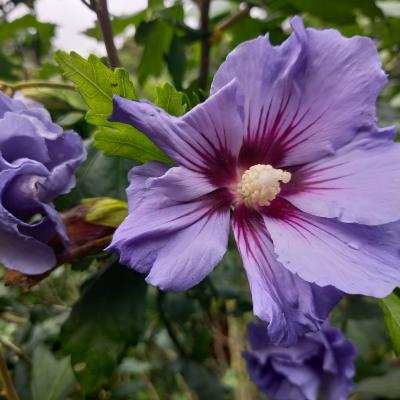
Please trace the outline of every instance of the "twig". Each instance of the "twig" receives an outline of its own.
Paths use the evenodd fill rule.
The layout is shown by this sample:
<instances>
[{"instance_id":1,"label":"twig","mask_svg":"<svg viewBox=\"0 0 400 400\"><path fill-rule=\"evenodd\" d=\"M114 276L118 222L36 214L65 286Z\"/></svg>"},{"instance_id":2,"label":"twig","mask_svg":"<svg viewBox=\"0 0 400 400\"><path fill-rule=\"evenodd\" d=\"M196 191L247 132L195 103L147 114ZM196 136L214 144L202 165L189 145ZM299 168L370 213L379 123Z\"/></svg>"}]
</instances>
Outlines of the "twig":
<instances>
[{"instance_id":1,"label":"twig","mask_svg":"<svg viewBox=\"0 0 400 400\"><path fill-rule=\"evenodd\" d=\"M91 0L92 7L94 7L101 30L107 53L110 65L114 68L121 65L119 59L116 47L114 42L114 38L113 34L112 25L108 9L107 0Z\"/></svg>"},{"instance_id":2,"label":"twig","mask_svg":"<svg viewBox=\"0 0 400 400\"><path fill-rule=\"evenodd\" d=\"M244 7L234 14L227 17L222 20L215 26L214 31L221 31L225 30L242 18L248 15L252 7L251 5L247 4Z\"/></svg>"},{"instance_id":3,"label":"twig","mask_svg":"<svg viewBox=\"0 0 400 400\"><path fill-rule=\"evenodd\" d=\"M236 13L225 18L216 25L214 29L210 33L209 20L209 12L211 0L199 0L200 18L200 30L202 34L201 45L201 54L199 78L199 84L202 89L206 89L208 85L208 80L211 44L218 42L223 31L227 29L241 19L249 14L252 7L251 5L247 4Z\"/></svg>"},{"instance_id":4,"label":"twig","mask_svg":"<svg viewBox=\"0 0 400 400\"><path fill-rule=\"evenodd\" d=\"M31 361L24 353L22 349L21 349L16 345L10 341L4 338L1 338L0 336L0 341L4 346L5 347L17 354L17 355L25 361L26 361L30 366L32 362Z\"/></svg>"},{"instance_id":5,"label":"twig","mask_svg":"<svg viewBox=\"0 0 400 400\"><path fill-rule=\"evenodd\" d=\"M3 353L1 345L0 348L0 374L4 387L5 393L7 400L19 400L19 398L14 386L12 379L8 370L6 362Z\"/></svg>"},{"instance_id":6,"label":"twig","mask_svg":"<svg viewBox=\"0 0 400 400\"><path fill-rule=\"evenodd\" d=\"M17 90L21 90L31 88L55 88L59 89L76 90L76 89L75 85L59 82L42 81L38 81L32 80L34 81L26 81L17 83L12 85L12 87L15 91Z\"/></svg>"},{"instance_id":7,"label":"twig","mask_svg":"<svg viewBox=\"0 0 400 400\"><path fill-rule=\"evenodd\" d=\"M109 245L112 239L112 235L110 235L88 242L81 246L75 248L70 251L66 256L58 258L58 265L64 264L86 256L94 254L102 250Z\"/></svg>"},{"instance_id":8,"label":"twig","mask_svg":"<svg viewBox=\"0 0 400 400\"><path fill-rule=\"evenodd\" d=\"M16 91L21 90L33 88L50 88L59 89L76 90L75 86L71 84L59 82L41 81L31 80L33 81L27 81L19 82L14 84L5 82L0 80L0 90L10 96L12 96Z\"/></svg>"},{"instance_id":9,"label":"twig","mask_svg":"<svg viewBox=\"0 0 400 400\"><path fill-rule=\"evenodd\" d=\"M29 320L28 319L17 315L10 312L6 311L1 314L1 318L5 321L19 325L23 325L29 322Z\"/></svg>"},{"instance_id":10,"label":"twig","mask_svg":"<svg viewBox=\"0 0 400 400\"><path fill-rule=\"evenodd\" d=\"M235 14L228 16L222 20L216 25L211 34L209 40L212 45L219 43L222 37L224 31L228 29L228 28L236 23L244 17L248 15L252 7L251 5L247 4L242 8L238 10Z\"/></svg>"},{"instance_id":11,"label":"twig","mask_svg":"<svg viewBox=\"0 0 400 400\"><path fill-rule=\"evenodd\" d=\"M81 0L82 3L88 8L93 11L95 11L94 9L88 0Z\"/></svg>"},{"instance_id":12,"label":"twig","mask_svg":"<svg viewBox=\"0 0 400 400\"><path fill-rule=\"evenodd\" d=\"M210 50L211 48L209 26L209 18L210 0L201 0L199 5L200 9L200 29L202 33L201 46L201 56L200 65L199 80L199 84L202 89L206 89L208 84L209 65L210 59Z\"/></svg>"},{"instance_id":13,"label":"twig","mask_svg":"<svg viewBox=\"0 0 400 400\"><path fill-rule=\"evenodd\" d=\"M226 371L229 365L226 352L227 344L226 328L225 324L226 322L225 315L221 314L221 317L216 309L216 313L210 323L211 329L213 348L218 367L221 372ZM224 317L224 321L220 320Z\"/></svg>"}]
</instances>

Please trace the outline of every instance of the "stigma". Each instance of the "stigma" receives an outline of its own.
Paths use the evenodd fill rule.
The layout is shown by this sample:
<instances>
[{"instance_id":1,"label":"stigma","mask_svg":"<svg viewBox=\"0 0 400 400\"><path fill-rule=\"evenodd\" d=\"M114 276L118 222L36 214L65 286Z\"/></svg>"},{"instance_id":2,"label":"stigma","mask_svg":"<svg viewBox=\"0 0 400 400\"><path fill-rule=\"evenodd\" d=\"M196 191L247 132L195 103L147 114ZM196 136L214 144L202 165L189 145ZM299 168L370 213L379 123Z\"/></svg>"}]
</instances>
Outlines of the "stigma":
<instances>
[{"instance_id":1,"label":"stigma","mask_svg":"<svg viewBox=\"0 0 400 400\"><path fill-rule=\"evenodd\" d=\"M237 200L249 207L257 206L266 206L270 205L271 201L275 199L281 190L281 183L288 183L291 178L291 174L283 170L273 168L271 165L257 164L248 169L242 174L241 179L237 187Z\"/></svg>"}]
</instances>

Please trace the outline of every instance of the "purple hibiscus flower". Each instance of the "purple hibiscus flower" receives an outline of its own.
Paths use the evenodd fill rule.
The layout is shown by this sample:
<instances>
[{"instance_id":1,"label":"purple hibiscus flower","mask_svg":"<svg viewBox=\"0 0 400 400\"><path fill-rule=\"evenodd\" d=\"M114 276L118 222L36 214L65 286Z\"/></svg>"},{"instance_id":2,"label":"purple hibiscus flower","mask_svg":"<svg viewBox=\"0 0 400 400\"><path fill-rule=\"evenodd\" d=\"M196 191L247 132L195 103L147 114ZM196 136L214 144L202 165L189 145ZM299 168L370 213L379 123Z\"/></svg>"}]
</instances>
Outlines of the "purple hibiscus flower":
<instances>
[{"instance_id":1,"label":"purple hibiscus flower","mask_svg":"<svg viewBox=\"0 0 400 400\"><path fill-rule=\"evenodd\" d=\"M275 346L267 337L265 327L261 324L251 323L248 327L248 337L252 349L243 353L247 362L249 374L254 383L273 400L317 400L319 393L324 400L347 400L352 388L352 379L354 375L354 359L357 352L351 342L345 339L340 331L324 324L319 332L306 333L293 347Z\"/></svg>"},{"instance_id":2,"label":"purple hibiscus flower","mask_svg":"<svg viewBox=\"0 0 400 400\"><path fill-rule=\"evenodd\" d=\"M0 92L0 261L5 267L27 274L40 274L54 267L56 263L56 257L50 242L58 236L65 247L68 241L62 221L50 202L58 195L68 192L75 184L74 171L85 158L85 152L81 138L72 131L63 132L62 128L51 121L51 117L44 108L10 98Z\"/></svg>"},{"instance_id":3,"label":"purple hibiscus flower","mask_svg":"<svg viewBox=\"0 0 400 400\"><path fill-rule=\"evenodd\" d=\"M231 214L233 230L250 284L255 314L269 323L268 328L271 341L289 345L307 331L316 331L343 292L385 297L400 281L399 257L398 253L400 208L400 147L392 141L396 133L392 128L380 129L376 126L375 106L376 98L386 81L375 46L370 39L361 37L345 38L334 30L305 29L299 17L291 21L294 32L281 46L272 46L266 36L241 44L228 57L214 77L210 98L180 118L172 116L147 101L131 101L115 96L112 120L133 125L155 142L178 166L171 168L155 161L135 168L129 174L129 215L117 231L109 249L118 252L122 263L148 275L146 281L163 289L180 290L192 287L210 273L226 252Z\"/></svg>"}]
</instances>

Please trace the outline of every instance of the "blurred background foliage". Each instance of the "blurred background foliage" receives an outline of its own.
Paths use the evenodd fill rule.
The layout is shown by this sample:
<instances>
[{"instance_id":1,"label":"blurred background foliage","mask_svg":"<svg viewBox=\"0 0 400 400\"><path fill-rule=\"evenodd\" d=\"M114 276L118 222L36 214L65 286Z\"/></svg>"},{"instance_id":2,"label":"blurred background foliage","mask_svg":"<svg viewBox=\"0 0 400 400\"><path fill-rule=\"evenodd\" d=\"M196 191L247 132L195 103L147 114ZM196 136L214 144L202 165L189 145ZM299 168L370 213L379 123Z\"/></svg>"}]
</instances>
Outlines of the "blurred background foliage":
<instances>
[{"instance_id":1,"label":"blurred background foliage","mask_svg":"<svg viewBox=\"0 0 400 400\"><path fill-rule=\"evenodd\" d=\"M253 319L249 291L240 260L235 250L229 250L220 266L200 285L184 293L163 293L145 284L142 276L119 265L114 257L101 253L81 258L58 268L48 277L30 290L0 284L0 344L3 356L0 360L0 369L8 368L20 400L104 399L173 400L267 399L249 381L241 354L246 345L245 332L247 322ZM118 54L119 62L128 72L133 83L131 97L147 98L178 115L206 98L213 74L229 52L239 43L268 32L274 45L282 42L290 32L289 17L302 14L308 26L337 28L345 35L368 35L375 40L390 81L378 103L381 125L400 125L400 3L396 1L352 0L256 0L249 2L213 0L181 1L148 0L148 7L132 15L112 15L113 35L122 39ZM76 206L85 198L103 196L125 200L126 173L136 161L106 156L95 147L92 136L95 130L119 129L84 116L99 107L71 88L54 57L52 42L57 26L37 19L34 0L2 0L0 4L0 83L5 91L20 92L44 104L57 122L67 129L74 129L86 140L89 157L78 173L77 186L72 193L57 200L56 205L60 211ZM400 361L395 352L400 350L400 298L396 293L383 301L348 295L333 312L332 323L341 328L358 349L357 372L353 400L400 399ZM8 17L21 2L30 8L27 14L16 19ZM83 32L101 42L103 37L99 24ZM101 133L96 133L97 146L107 154L116 154L101 147ZM76 7L91 7L94 3L82 1ZM147 157L142 154L129 157L142 162ZM118 202L112 210L125 213ZM62 66L62 53L56 58ZM0 398L6 398L3 385Z\"/></svg>"}]
</instances>

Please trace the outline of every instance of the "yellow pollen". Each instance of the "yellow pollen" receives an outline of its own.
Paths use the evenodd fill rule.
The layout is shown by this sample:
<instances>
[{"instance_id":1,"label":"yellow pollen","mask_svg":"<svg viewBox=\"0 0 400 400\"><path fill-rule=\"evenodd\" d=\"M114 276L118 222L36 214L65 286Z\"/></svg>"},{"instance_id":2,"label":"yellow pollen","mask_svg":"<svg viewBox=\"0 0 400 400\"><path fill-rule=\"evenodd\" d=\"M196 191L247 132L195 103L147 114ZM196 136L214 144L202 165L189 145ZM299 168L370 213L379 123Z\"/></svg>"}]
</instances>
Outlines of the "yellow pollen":
<instances>
[{"instance_id":1,"label":"yellow pollen","mask_svg":"<svg viewBox=\"0 0 400 400\"><path fill-rule=\"evenodd\" d=\"M281 190L280 182L287 183L290 181L291 177L290 173L280 169L276 169L269 165L257 164L244 172L241 178L241 180L237 187L238 200L249 206L253 206L257 205L262 206L267 206L274 200Z\"/></svg>"}]
</instances>

